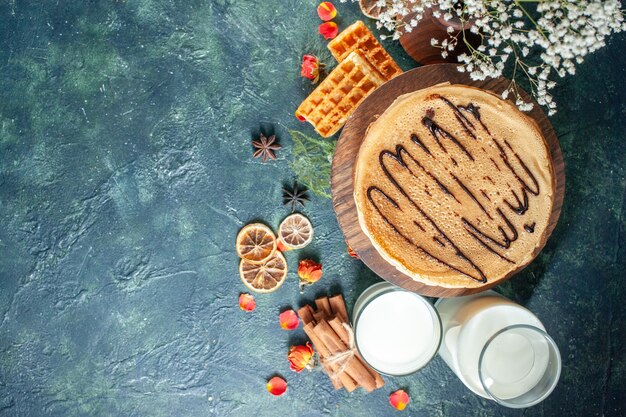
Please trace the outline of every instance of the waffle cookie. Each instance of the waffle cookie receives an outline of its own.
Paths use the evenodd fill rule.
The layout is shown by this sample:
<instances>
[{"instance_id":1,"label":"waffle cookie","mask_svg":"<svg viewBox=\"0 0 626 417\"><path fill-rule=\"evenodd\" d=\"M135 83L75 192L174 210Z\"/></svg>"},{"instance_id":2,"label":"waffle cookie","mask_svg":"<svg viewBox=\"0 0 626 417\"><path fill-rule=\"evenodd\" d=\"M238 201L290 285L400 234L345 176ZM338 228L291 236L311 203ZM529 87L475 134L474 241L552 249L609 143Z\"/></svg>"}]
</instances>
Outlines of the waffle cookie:
<instances>
[{"instance_id":1,"label":"waffle cookie","mask_svg":"<svg viewBox=\"0 0 626 417\"><path fill-rule=\"evenodd\" d=\"M360 103L373 91L387 81L367 59L361 51L357 50L347 55L337 66L300 105L294 114L299 120L310 122L322 137L329 137L340 129Z\"/></svg>"},{"instance_id":2,"label":"waffle cookie","mask_svg":"<svg viewBox=\"0 0 626 417\"><path fill-rule=\"evenodd\" d=\"M383 75L387 81L402 73L402 71L396 63L365 25L362 21L358 21L345 29L334 39L328 43L328 48L339 63L354 50L361 50L373 66Z\"/></svg>"}]
</instances>

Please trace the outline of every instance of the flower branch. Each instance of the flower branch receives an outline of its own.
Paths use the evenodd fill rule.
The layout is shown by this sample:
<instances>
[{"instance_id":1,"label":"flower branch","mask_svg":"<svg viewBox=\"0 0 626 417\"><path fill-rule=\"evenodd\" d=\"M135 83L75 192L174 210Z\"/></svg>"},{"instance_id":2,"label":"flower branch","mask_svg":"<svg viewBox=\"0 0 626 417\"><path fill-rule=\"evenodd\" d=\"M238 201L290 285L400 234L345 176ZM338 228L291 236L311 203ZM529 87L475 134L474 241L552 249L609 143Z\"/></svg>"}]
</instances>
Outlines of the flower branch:
<instances>
[{"instance_id":1,"label":"flower branch","mask_svg":"<svg viewBox=\"0 0 626 417\"><path fill-rule=\"evenodd\" d=\"M531 93L539 104L547 108L550 115L555 113L556 105L550 92L556 85L555 79L575 74L575 67L584 61L585 56L605 46L606 40L610 35L626 30L623 11L619 0L385 0L380 0L375 4L382 9L378 17L377 27L381 30L391 32L393 39L399 39L401 35L412 32L421 22L429 8L433 17L448 22L460 23L461 30L456 30L450 24L447 39L432 39L432 45L441 49L441 58L446 58L462 44L469 52L458 55L459 70L468 73L474 81L507 76L513 80L504 95L512 94L515 102L521 110L530 110L533 104L525 102L518 87L519 80L527 80ZM467 30L473 35L477 35L480 43L476 46L468 39Z\"/></svg>"}]
</instances>

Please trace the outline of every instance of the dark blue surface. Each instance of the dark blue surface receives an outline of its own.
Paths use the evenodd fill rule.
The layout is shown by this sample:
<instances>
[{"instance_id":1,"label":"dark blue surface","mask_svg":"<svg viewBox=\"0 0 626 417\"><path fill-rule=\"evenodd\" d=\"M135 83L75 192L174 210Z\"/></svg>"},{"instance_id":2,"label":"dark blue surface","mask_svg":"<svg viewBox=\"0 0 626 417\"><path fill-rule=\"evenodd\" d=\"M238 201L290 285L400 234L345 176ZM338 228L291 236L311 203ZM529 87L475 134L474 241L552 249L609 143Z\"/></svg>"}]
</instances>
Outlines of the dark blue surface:
<instances>
[{"instance_id":1,"label":"dark blue surface","mask_svg":"<svg viewBox=\"0 0 626 417\"><path fill-rule=\"evenodd\" d=\"M620 36L581 65L576 76L562 80L555 96L561 108L552 119L566 161L567 191L561 219L549 243L534 263L498 290L536 312L560 347L563 358L563 376L551 398L528 410L507 410L471 394L438 357L414 377L386 378L386 387L371 394L335 392L322 372L292 374L285 359L289 344L305 340L301 330L289 333L278 328L278 312L287 306L296 307L320 294L342 291L350 308L362 290L378 279L359 262L349 258L329 200L314 197L304 210L315 226L315 241L304 251L287 253L290 269L287 282L275 293L257 296L257 311L245 315L236 304L243 287L238 276L234 237L241 226L259 218L275 228L289 211L281 205L281 187L292 180L289 129L313 130L297 122L292 113L312 87L298 75L301 54L314 52L331 62L317 28L315 1L280 0L27 2L12 0L0 4L0 366L0 415L9 417L80 416L394 416L386 397L399 386L407 389L413 399L404 416L626 416L625 215L626 37ZM262 127L275 130L283 147L276 162L265 164L251 158L250 139ZM314 257L324 262L324 278L300 296L295 268L301 257ZM290 382L287 395L273 398L265 390L265 380L278 372ZM360 16L357 4L337 4L342 28ZM405 70L414 65L396 44L385 44Z\"/></svg>"}]
</instances>

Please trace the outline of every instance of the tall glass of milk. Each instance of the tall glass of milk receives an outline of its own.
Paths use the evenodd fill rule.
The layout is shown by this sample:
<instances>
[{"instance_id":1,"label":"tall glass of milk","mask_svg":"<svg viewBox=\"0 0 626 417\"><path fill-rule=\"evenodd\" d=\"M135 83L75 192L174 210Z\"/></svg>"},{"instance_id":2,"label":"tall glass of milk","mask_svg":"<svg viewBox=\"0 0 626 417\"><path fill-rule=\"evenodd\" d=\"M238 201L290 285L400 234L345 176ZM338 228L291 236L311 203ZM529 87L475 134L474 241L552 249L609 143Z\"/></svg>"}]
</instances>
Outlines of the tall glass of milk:
<instances>
[{"instance_id":1,"label":"tall glass of milk","mask_svg":"<svg viewBox=\"0 0 626 417\"><path fill-rule=\"evenodd\" d=\"M353 313L355 343L361 357L372 367L381 373L396 376L405 375L415 372L427 364L438 353L442 332L440 319L433 305L425 298L385 282L375 284L364 291L356 301Z\"/></svg>"},{"instance_id":2,"label":"tall glass of milk","mask_svg":"<svg viewBox=\"0 0 626 417\"><path fill-rule=\"evenodd\" d=\"M558 348L538 318L528 310L493 291L486 291L480 294L438 300L435 306L441 318L443 331L443 340L439 352L440 356L466 386L476 394L494 400L502 405L513 408L522 408L534 405L546 398L554 389L559 379L561 368L561 360Z\"/></svg>"}]
</instances>

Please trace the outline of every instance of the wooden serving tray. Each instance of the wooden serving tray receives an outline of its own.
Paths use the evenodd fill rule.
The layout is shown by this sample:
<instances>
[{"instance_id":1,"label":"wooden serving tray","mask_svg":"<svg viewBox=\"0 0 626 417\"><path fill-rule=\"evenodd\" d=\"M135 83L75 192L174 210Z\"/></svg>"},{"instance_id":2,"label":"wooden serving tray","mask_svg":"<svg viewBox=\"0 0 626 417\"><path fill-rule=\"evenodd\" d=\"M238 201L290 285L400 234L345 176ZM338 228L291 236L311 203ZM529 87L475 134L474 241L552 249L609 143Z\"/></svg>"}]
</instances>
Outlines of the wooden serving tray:
<instances>
[{"instance_id":1,"label":"wooden serving tray","mask_svg":"<svg viewBox=\"0 0 626 417\"><path fill-rule=\"evenodd\" d=\"M398 270L382 258L360 227L353 195L354 191L353 176L355 163L359 148L369 125L392 104L398 96L445 82L468 85L501 94L509 84L509 80L503 78L480 81L471 80L468 74L458 72L455 64L438 64L416 68L396 77L379 88L364 100L347 122L338 141L332 163L331 184L333 204L340 227L344 234L349 245L356 251L363 262L378 275L388 281L403 288L423 295L435 297L449 297L467 295L483 291L499 284L525 267L540 252L556 225L562 206L565 188L564 162L558 140L547 117L536 102L524 92L520 91L523 99L534 103L533 110L527 114L535 120L547 142L553 164L555 184L555 192L552 211L546 231L529 261L501 279L488 282L482 286L473 288L449 288L427 285L416 281Z\"/></svg>"}]
</instances>

